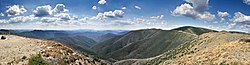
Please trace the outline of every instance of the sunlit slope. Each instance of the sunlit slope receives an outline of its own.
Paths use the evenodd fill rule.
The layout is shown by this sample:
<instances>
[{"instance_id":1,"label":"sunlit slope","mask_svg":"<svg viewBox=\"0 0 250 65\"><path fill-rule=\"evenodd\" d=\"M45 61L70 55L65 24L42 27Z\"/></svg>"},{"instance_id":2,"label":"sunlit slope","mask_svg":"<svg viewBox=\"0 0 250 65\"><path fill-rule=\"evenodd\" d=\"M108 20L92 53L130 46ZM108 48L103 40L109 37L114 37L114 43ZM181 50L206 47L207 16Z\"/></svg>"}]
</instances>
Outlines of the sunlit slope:
<instances>
[{"instance_id":1,"label":"sunlit slope","mask_svg":"<svg viewBox=\"0 0 250 65\"><path fill-rule=\"evenodd\" d=\"M147 63L150 64L159 64L163 65L170 64L192 64L190 65L197 64L233 64L246 65L250 64L250 51L249 53L250 47L250 35L248 34L229 33L225 32L220 32L216 33L215 32L211 33L207 33L203 34L196 39L191 42L185 44L181 46L176 49L161 55Z\"/></svg>"},{"instance_id":2,"label":"sunlit slope","mask_svg":"<svg viewBox=\"0 0 250 65\"><path fill-rule=\"evenodd\" d=\"M71 49L65 46L60 43L55 42L46 40L42 40L30 38L28 38L12 35L2 35L4 36L8 39L2 40L0 40L1 44L0 42L0 64L4 64L2 65L9 64L15 64L13 65L20 64L34 64L36 65L40 63L41 64L57 64L61 65L66 64L73 64L94 65L98 65L103 64L103 62L97 58L91 57L89 55L74 51ZM0 36L2 36L1 34Z\"/></svg>"}]
</instances>

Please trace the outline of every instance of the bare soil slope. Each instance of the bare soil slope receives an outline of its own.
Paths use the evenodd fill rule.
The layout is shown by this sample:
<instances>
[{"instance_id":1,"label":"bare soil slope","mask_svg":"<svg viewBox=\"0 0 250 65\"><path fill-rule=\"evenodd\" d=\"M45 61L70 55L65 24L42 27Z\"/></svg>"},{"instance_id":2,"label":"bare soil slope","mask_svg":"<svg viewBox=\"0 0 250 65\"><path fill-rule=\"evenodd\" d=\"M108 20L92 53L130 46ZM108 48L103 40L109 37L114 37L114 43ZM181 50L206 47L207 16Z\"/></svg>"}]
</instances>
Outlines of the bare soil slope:
<instances>
[{"instance_id":1,"label":"bare soil slope","mask_svg":"<svg viewBox=\"0 0 250 65\"><path fill-rule=\"evenodd\" d=\"M39 54L41 54L42 58L46 61L52 64L73 64L92 65L97 65L104 64L102 61L96 58L91 57L85 54L76 52L69 48L59 43L51 41L46 40L42 40L30 38L28 38L12 35L0 35L0 36L4 36L8 39L2 40L0 40L0 65L12 64L16 65L17 64L25 64L23 65L29 64L29 61L32 56Z\"/></svg>"},{"instance_id":2,"label":"bare soil slope","mask_svg":"<svg viewBox=\"0 0 250 65\"><path fill-rule=\"evenodd\" d=\"M208 65L214 64L218 65L223 64L228 64L232 65L236 64L241 65L249 65L250 63L250 35L246 34L229 33L225 32L221 32L217 33L212 32L210 33L206 33L200 36L199 37L195 43L189 48L182 53L176 54L176 59L168 60L165 61L160 63L162 65L171 64L169 65L176 64L182 64L189 65L210 64Z\"/></svg>"}]
</instances>

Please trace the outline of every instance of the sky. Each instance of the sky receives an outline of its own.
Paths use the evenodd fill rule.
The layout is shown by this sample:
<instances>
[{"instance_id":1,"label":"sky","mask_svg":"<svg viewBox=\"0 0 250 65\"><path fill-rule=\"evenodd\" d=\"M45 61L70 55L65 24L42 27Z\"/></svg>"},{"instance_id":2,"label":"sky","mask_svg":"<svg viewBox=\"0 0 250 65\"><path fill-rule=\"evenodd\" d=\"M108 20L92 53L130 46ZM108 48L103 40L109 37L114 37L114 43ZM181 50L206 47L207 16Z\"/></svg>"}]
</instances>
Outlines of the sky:
<instances>
[{"instance_id":1,"label":"sky","mask_svg":"<svg viewBox=\"0 0 250 65\"><path fill-rule=\"evenodd\" d=\"M0 29L32 29L55 30L67 30L84 29L107 30L132 30L152 28L171 29L183 26L191 26L202 27L217 30L231 30L249 32L250 30L250 0L0 0Z\"/></svg>"}]
</instances>

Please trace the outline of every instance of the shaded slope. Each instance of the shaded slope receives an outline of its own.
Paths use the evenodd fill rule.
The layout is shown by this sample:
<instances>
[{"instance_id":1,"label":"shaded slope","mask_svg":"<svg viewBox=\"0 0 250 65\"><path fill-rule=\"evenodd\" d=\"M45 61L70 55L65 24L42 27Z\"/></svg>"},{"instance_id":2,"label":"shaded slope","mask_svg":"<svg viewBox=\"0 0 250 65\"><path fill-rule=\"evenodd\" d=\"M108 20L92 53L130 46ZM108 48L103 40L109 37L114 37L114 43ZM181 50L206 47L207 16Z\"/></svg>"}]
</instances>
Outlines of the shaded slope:
<instances>
[{"instance_id":1,"label":"shaded slope","mask_svg":"<svg viewBox=\"0 0 250 65\"><path fill-rule=\"evenodd\" d=\"M198 35L190 33L181 31L169 30L171 31L156 29L148 29L144 30L140 30L128 32L127 34L121 35L105 41L97 44L91 48L94 49L97 54L102 57L112 59L119 60L135 58L146 58L155 56L163 53L167 51L175 48L179 45L186 42L190 41L196 37Z\"/></svg>"},{"instance_id":2,"label":"shaded slope","mask_svg":"<svg viewBox=\"0 0 250 65\"><path fill-rule=\"evenodd\" d=\"M131 43L118 50L108 54L109 57L110 55L112 59L113 58L120 60L125 59L135 58L133 59L140 58L146 58L156 56L163 53L167 51L175 48L179 45L187 41L189 41L196 37L194 35L190 35L185 33L174 31L160 31L157 33L155 33L155 36L150 38L134 42Z\"/></svg>"},{"instance_id":3,"label":"shaded slope","mask_svg":"<svg viewBox=\"0 0 250 65\"><path fill-rule=\"evenodd\" d=\"M111 34L116 34L119 35L127 32L127 30L94 30L90 31L84 31L72 34L75 35L85 36L94 40L97 42L103 41L104 40L100 39L101 37L106 35L106 34L110 35ZM112 35L110 36L114 36ZM124 33L121 33L122 32Z\"/></svg>"},{"instance_id":4,"label":"shaded slope","mask_svg":"<svg viewBox=\"0 0 250 65\"><path fill-rule=\"evenodd\" d=\"M138 30L142 32L135 33L133 33L137 31L132 31L126 34L117 36L108 40L105 41L97 44L98 45L93 46L92 49L97 51L97 53L101 55L106 54L119 49L128 44L129 43L144 39L151 36L152 34L158 31L159 30L155 30L154 29L146 31L140 30Z\"/></svg>"},{"instance_id":5,"label":"shaded slope","mask_svg":"<svg viewBox=\"0 0 250 65\"><path fill-rule=\"evenodd\" d=\"M84 52L91 54L93 54L95 53L91 51L93 50L88 49L95 44L97 43L93 40L87 37L83 36L63 36L65 37L61 37L50 39L48 40L51 40L59 42L75 50L81 51Z\"/></svg>"},{"instance_id":6,"label":"shaded slope","mask_svg":"<svg viewBox=\"0 0 250 65\"><path fill-rule=\"evenodd\" d=\"M106 34L101 36L97 38L98 43L99 42L102 42L106 40L108 40L118 35L112 33L108 33Z\"/></svg>"},{"instance_id":7,"label":"shaded slope","mask_svg":"<svg viewBox=\"0 0 250 65\"><path fill-rule=\"evenodd\" d=\"M57 41L63 43L67 43L79 45L85 48L89 48L93 45L97 43L93 40L87 37L83 36L63 36L65 37L61 37L50 39L51 40Z\"/></svg>"}]
</instances>

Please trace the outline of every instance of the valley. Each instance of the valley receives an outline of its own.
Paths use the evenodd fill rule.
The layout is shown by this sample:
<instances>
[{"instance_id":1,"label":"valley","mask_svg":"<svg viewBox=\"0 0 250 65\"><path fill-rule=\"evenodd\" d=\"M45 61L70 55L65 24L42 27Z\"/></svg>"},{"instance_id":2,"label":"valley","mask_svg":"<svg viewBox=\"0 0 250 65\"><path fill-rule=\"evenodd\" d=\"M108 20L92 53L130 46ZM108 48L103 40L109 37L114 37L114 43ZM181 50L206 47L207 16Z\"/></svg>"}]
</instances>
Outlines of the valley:
<instances>
[{"instance_id":1,"label":"valley","mask_svg":"<svg viewBox=\"0 0 250 65\"><path fill-rule=\"evenodd\" d=\"M15 58L20 58L25 55L28 59L35 54L39 54L42 52L45 54L41 54L44 58L53 56L54 57L66 57L64 58L58 58L64 60L69 64L75 63L75 61L68 62L67 57L73 57L79 61L87 58L95 63L88 63L94 65L106 64L119 65L157 65L190 64L227 64L249 64L250 59L248 58L250 54L249 49L249 43L250 35L246 33L237 32L231 31L217 31L198 27L186 26L183 27L177 28L171 30L153 29L146 29L127 31L96 31L90 35L90 31L79 32L75 33L69 33L69 31L52 31L32 32L34 31L17 32L13 33L13 31L11 32L2 31L1 34L13 34L11 35L7 35L7 40L1 40L2 50L10 50L8 51L1 51L4 53L11 53L16 55L6 56L1 56L1 58L9 59L0 62L10 63L9 61L15 61L16 64L21 63L27 64L29 60L21 61L11 60L12 56ZM69 49L67 53L68 55L60 54L58 50L66 50ZM21 43L33 47L28 49L23 45L16 42ZM11 47L10 43L15 43L14 46L16 45L19 47ZM13 53L15 49L21 49L21 51ZM7 41L11 39L17 40L15 42ZM68 53L70 52L77 55L77 56L72 55ZM48 61L55 61L57 60L45 60ZM53 46L52 50L49 49ZM18 34L20 36L14 36ZM33 53L27 53L31 51ZM58 55L52 55L56 53ZM60 63L58 61L54 63ZM10 47L13 51L11 52ZM53 49L55 45L57 46ZM49 50L54 52L49 52ZM24 40L28 39L28 41ZM46 42L42 41L45 40ZM20 45L22 46L19 48Z\"/></svg>"}]
</instances>

